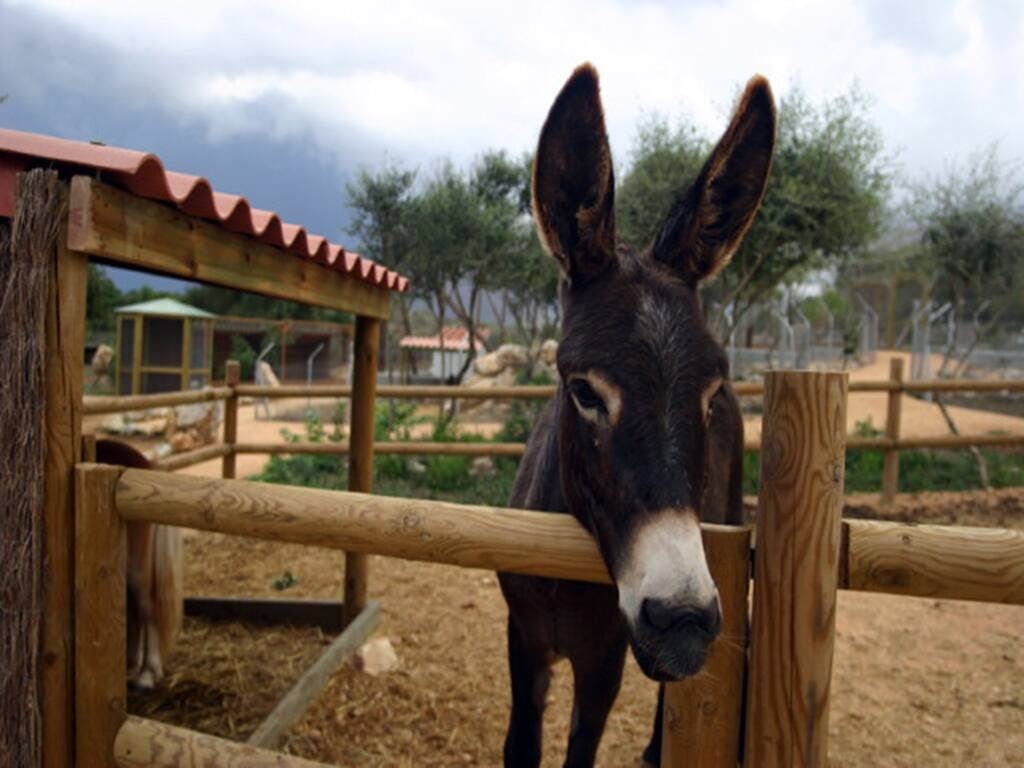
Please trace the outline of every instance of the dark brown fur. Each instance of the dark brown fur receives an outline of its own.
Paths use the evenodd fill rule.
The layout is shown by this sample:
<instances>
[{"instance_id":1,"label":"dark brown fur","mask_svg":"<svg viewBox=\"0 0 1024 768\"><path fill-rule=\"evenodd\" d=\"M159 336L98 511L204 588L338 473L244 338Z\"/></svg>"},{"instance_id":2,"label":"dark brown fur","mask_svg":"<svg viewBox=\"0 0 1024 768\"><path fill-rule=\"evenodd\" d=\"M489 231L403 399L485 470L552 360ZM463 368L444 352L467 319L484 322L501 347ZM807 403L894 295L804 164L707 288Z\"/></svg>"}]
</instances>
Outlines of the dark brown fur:
<instances>
[{"instance_id":1,"label":"dark brown fur","mask_svg":"<svg viewBox=\"0 0 1024 768\"><path fill-rule=\"evenodd\" d=\"M614 182L595 70L586 64L575 71L554 104L541 134L533 175L534 210L540 234L562 270L563 336L557 355L561 386L534 426L513 490L510 506L574 515L596 540L613 579L619 573L628 543L643 521L663 509L694 510L704 522L741 523L742 422L736 398L726 382L712 395L710 416L702 412L701 394L729 376L726 357L704 326L697 287L723 267L749 227L764 191L774 141L775 115L770 89L762 78L754 78L743 93L732 122L696 181L677 201L656 240L641 253L615 242L614 232ZM592 766L608 712L618 692L626 648L632 644L644 671L662 681L692 673L703 661L703 650L680 650L670 635L652 656L649 642L638 642L619 609L617 587L499 573L509 610L508 641L513 704L505 751L506 766L534 766L539 764L542 714L552 662L568 657L574 672L575 696L566 766ZM623 394L618 418L594 422L581 415L575 380L595 370ZM646 761L657 764L660 751L660 703ZM708 626L704 646L718 630Z\"/></svg>"}]
</instances>

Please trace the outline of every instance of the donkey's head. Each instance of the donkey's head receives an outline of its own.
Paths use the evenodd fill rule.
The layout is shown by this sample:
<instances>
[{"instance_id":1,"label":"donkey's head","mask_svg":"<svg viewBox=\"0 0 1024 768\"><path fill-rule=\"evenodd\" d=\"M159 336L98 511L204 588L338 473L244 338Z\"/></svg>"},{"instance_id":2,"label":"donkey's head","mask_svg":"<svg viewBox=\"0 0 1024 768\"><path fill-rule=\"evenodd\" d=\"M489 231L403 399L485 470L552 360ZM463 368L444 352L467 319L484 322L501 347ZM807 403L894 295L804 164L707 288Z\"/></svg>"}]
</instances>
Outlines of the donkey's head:
<instances>
[{"instance_id":1,"label":"donkey's head","mask_svg":"<svg viewBox=\"0 0 1024 768\"><path fill-rule=\"evenodd\" d=\"M534 212L541 239L558 262L562 276L563 336L557 356L562 381L559 438L563 490L573 513L590 530L617 585L634 652L645 674L658 680L675 679L698 672L721 623L718 595L705 559L699 525L703 489L717 467L707 465L712 410L729 405L723 385L728 376L727 359L704 325L697 288L724 267L754 218L765 188L774 145L775 111L768 81L757 76L746 85L729 127L691 187L677 200L652 245L640 252L616 241L613 206L614 179L595 69L586 64L577 69L557 97L542 131L533 171Z\"/></svg>"}]
</instances>

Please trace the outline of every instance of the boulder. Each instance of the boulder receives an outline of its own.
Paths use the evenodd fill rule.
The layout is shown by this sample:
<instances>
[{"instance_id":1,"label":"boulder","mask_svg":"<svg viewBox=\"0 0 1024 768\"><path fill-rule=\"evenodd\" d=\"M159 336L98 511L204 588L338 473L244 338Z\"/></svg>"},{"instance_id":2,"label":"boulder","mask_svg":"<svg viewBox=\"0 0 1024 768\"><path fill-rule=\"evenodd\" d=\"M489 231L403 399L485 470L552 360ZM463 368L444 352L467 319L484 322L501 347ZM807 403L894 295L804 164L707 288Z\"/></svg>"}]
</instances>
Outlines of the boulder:
<instances>
[{"instance_id":1,"label":"boulder","mask_svg":"<svg viewBox=\"0 0 1024 768\"><path fill-rule=\"evenodd\" d=\"M371 676L377 676L391 671L397 667L399 660L391 642L388 637L378 637L370 640L362 645L355 654L353 658L354 666L359 670Z\"/></svg>"},{"instance_id":2,"label":"boulder","mask_svg":"<svg viewBox=\"0 0 1024 768\"><path fill-rule=\"evenodd\" d=\"M476 457L471 463L469 471L470 476L477 477L489 477L495 475L495 468L493 460L489 457Z\"/></svg>"},{"instance_id":3,"label":"boulder","mask_svg":"<svg viewBox=\"0 0 1024 768\"><path fill-rule=\"evenodd\" d=\"M524 366L527 362L528 356L526 349L522 345L514 344L504 344L497 349L494 354L497 355L502 364L502 371L510 367L517 368Z\"/></svg>"},{"instance_id":4,"label":"boulder","mask_svg":"<svg viewBox=\"0 0 1024 768\"><path fill-rule=\"evenodd\" d=\"M168 441L174 453L180 453L192 450L198 447L198 442L193 431L184 431L173 434Z\"/></svg>"},{"instance_id":5,"label":"boulder","mask_svg":"<svg viewBox=\"0 0 1024 768\"><path fill-rule=\"evenodd\" d=\"M497 375L502 372L503 364L498 352L492 352L487 354L479 356L474 360L474 368L476 375L484 377L492 377Z\"/></svg>"},{"instance_id":6,"label":"boulder","mask_svg":"<svg viewBox=\"0 0 1024 768\"><path fill-rule=\"evenodd\" d=\"M541 344L539 360L553 368L556 364L558 344L557 340L553 339L547 339Z\"/></svg>"}]
</instances>

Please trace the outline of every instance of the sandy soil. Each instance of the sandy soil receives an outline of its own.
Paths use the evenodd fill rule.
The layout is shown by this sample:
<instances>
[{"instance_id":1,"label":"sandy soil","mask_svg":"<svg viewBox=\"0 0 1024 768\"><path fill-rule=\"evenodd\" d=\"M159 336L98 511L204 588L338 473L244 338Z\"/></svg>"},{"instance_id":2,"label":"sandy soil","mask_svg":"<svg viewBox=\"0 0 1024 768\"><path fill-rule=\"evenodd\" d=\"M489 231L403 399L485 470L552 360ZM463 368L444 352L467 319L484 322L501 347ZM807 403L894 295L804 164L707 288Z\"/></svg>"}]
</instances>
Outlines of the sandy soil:
<instances>
[{"instance_id":1,"label":"sandy soil","mask_svg":"<svg viewBox=\"0 0 1024 768\"><path fill-rule=\"evenodd\" d=\"M840 594L830 731L831 765L852 768L884 766L1024 766L1024 611L1022 607L919 599L845 592ZM504 629L506 610L493 573L372 557L371 594L383 602L379 633L390 637L402 661L397 671L373 678L346 666L335 675L326 691L289 735L285 750L308 757L351 766L498 765L508 708ZM268 629L188 620L181 646L170 660L171 678L157 693L131 698L132 710L238 739L246 738L326 640L315 630ZM202 533L186 539L186 583L189 594L242 594L282 596L270 584L287 569L298 581L284 596L337 596L341 591L342 559L333 552ZM903 496L892 514L882 513L873 496L851 498L848 511L864 516L995 525L1024 529L1024 491ZM600 766L632 766L647 740L654 709L654 687L629 658L624 683L601 747ZM559 765L564 752L571 698L571 674L564 664L558 666L548 703L544 766Z\"/></svg>"}]
</instances>

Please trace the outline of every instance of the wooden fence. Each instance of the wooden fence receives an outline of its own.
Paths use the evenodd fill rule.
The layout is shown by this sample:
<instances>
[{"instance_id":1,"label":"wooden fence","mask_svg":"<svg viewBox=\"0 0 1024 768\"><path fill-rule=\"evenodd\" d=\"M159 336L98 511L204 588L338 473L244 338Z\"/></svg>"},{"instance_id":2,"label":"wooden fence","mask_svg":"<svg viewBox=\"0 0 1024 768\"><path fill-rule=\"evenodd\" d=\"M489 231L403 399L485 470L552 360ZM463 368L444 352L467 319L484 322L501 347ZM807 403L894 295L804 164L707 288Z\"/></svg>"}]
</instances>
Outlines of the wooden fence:
<instances>
[{"instance_id":1,"label":"wooden fence","mask_svg":"<svg viewBox=\"0 0 1024 768\"><path fill-rule=\"evenodd\" d=\"M352 449L347 441L312 443L256 442L238 441L237 410L240 397L279 398L351 398L353 387L342 385L291 385L276 387L238 383L236 367L229 363L227 386L193 392L180 392L158 395L111 397L86 397L83 407L83 414L100 414L218 400L226 401L224 439L222 443L167 457L158 463L160 468L170 470L182 468L220 456L224 458L224 477L234 477L235 456L239 454L325 454L348 455ZM956 392L1024 392L1024 380L953 380L941 379L905 381L903 377L903 359L895 358L890 361L890 379L849 382L849 392L884 392L887 396L886 419L880 436L870 437L852 436L847 438L846 447L851 450L878 450L883 452L882 499L887 503L893 500L898 488L900 451L912 449L949 449L975 447L1024 447L1024 434L905 436L901 434L902 399L905 394ZM546 400L555 394L555 386L509 386L484 389L461 386L388 386L376 387L376 397L398 399ZM523 443L501 442L448 442L404 441L374 443L373 453L383 455L435 455L520 457L526 448ZM738 396L763 396L766 388L762 382L735 382L732 387ZM760 440L746 440L744 448L746 452L761 452Z\"/></svg>"},{"instance_id":2,"label":"wooden fence","mask_svg":"<svg viewBox=\"0 0 1024 768\"><path fill-rule=\"evenodd\" d=\"M846 375L779 372L768 375L765 398L765 448L758 516L757 557L753 559L753 608L748 631L746 607L751 567L751 530L726 526L702 526L710 570L720 589L730 642L713 644L704 675L667 686L662 765L736 766L741 748L747 766L818 766L826 763L830 682L837 588L943 598L968 599L1024 604L1024 532L872 522L841 521L846 395ZM610 580L594 541L571 516L257 483L83 464L76 467L76 652L89 675L76 675L77 751L83 765L171 765L168 747L216 757L224 764L307 766L311 763L126 715L123 611L125 596L125 522L139 520L369 554L561 578L606 582Z\"/></svg>"}]
</instances>

